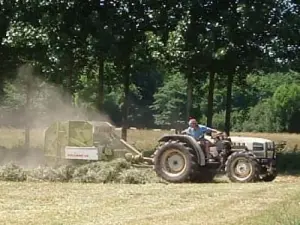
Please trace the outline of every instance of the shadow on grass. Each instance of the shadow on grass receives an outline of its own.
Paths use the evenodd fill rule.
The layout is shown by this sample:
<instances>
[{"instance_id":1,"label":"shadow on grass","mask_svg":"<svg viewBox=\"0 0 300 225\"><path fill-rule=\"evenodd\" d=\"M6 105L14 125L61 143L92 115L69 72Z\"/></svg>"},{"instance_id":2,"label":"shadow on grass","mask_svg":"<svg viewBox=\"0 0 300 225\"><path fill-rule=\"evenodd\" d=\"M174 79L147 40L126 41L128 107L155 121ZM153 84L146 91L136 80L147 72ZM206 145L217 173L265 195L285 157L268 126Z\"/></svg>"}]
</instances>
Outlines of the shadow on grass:
<instances>
[{"instance_id":1,"label":"shadow on grass","mask_svg":"<svg viewBox=\"0 0 300 225\"><path fill-rule=\"evenodd\" d=\"M277 169L279 174L282 175L287 175L300 176L300 152L285 152L281 153L277 153Z\"/></svg>"}]
</instances>

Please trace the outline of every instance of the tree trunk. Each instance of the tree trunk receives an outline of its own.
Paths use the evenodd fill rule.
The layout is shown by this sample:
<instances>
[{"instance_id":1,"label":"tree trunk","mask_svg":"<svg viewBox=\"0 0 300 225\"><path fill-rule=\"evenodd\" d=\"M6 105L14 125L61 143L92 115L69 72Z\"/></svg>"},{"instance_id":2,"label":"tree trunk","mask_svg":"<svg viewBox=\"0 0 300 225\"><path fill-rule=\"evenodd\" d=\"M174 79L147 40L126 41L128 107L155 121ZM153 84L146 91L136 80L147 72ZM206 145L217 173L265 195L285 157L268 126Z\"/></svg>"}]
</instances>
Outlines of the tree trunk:
<instances>
[{"instance_id":1,"label":"tree trunk","mask_svg":"<svg viewBox=\"0 0 300 225\"><path fill-rule=\"evenodd\" d=\"M98 74L99 83L98 84L98 109L101 111L103 111L104 97L104 59L101 55L98 62L99 63Z\"/></svg>"},{"instance_id":2,"label":"tree trunk","mask_svg":"<svg viewBox=\"0 0 300 225\"><path fill-rule=\"evenodd\" d=\"M65 63L67 63L66 68L66 87L67 85L66 90L63 91L64 95L64 102L68 105L72 106L73 104L73 78L74 62L73 57L74 56L70 55L68 61Z\"/></svg>"},{"instance_id":3,"label":"tree trunk","mask_svg":"<svg viewBox=\"0 0 300 225\"><path fill-rule=\"evenodd\" d=\"M24 148L27 150L29 150L30 146L30 140L31 120L32 117L31 112L31 106L32 88L32 81L33 83L32 77L34 72L34 68L30 65L29 65L24 72L25 72L26 78L25 85L25 89L26 101L24 106L25 110L25 132Z\"/></svg>"},{"instance_id":4,"label":"tree trunk","mask_svg":"<svg viewBox=\"0 0 300 225\"><path fill-rule=\"evenodd\" d=\"M26 95L25 112L26 117L25 128L25 139L24 146L26 150L28 150L30 146L30 114L30 88L31 88L27 81L26 88Z\"/></svg>"},{"instance_id":5,"label":"tree trunk","mask_svg":"<svg viewBox=\"0 0 300 225\"><path fill-rule=\"evenodd\" d=\"M4 74L0 74L0 100L1 102L4 96L4 86L5 88L4 78L4 76L3 78Z\"/></svg>"},{"instance_id":6,"label":"tree trunk","mask_svg":"<svg viewBox=\"0 0 300 225\"><path fill-rule=\"evenodd\" d=\"M125 69L123 75L124 94L124 98L122 112L122 139L127 140L128 119L129 101L129 94L130 76L130 64L128 61L126 66L125 64Z\"/></svg>"},{"instance_id":7,"label":"tree trunk","mask_svg":"<svg viewBox=\"0 0 300 225\"><path fill-rule=\"evenodd\" d=\"M227 79L227 89L226 106L225 123L225 131L228 136L230 135L231 121L230 122L231 113L232 97L232 93L233 77L234 77L233 73L229 73Z\"/></svg>"},{"instance_id":8,"label":"tree trunk","mask_svg":"<svg viewBox=\"0 0 300 225\"><path fill-rule=\"evenodd\" d=\"M209 77L209 86L208 101L207 118L207 125L208 127L212 127L213 115L213 102L214 94L215 78L215 74L214 72L210 72Z\"/></svg>"},{"instance_id":9,"label":"tree trunk","mask_svg":"<svg viewBox=\"0 0 300 225\"><path fill-rule=\"evenodd\" d=\"M189 75L188 73L187 82L187 101L186 116L186 120L188 121L190 116L191 116L192 103L193 91L193 78L191 72Z\"/></svg>"},{"instance_id":10,"label":"tree trunk","mask_svg":"<svg viewBox=\"0 0 300 225\"><path fill-rule=\"evenodd\" d=\"M68 87L67 98L68 104L73 105L73 64L71 64L69 69L68 72Z\"/></svg>"}]
</instances>

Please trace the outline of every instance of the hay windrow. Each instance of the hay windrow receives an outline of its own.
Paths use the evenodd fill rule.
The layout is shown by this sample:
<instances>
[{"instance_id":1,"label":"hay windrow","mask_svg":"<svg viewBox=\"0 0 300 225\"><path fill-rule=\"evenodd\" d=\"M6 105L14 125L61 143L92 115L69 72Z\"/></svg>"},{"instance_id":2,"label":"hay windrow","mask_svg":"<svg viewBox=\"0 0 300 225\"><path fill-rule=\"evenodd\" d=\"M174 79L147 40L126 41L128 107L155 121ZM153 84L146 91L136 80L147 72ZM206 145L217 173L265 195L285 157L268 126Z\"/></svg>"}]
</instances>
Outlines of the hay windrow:
<instances>
[{"instance_id":1,"label":"hay windrow","mask_svg":"<svg viewBox=\"0 0 300 225\"><path fill-rule=\"evenodd\" d=\"M46 167L42 167L42 166L32 169L26 171L27 179L25 180L30 181L42 181L61 182L68 182L72 177L74 172L74 168L72 166L66 165L67 166L62 166L55 169L56 168Z\"/></svg>"},{"instance_id":2,"label":"hay windrow","mask_svg":"<svg viewBox=\"0 0 300 225\"><path fill-rule=\"evenodd\" d=\"M82 165L63 165L56 168L41 166L31 169L25 169L13 163L10 163L4 166L0 167L0 180L5 181L16 181L45 182L67 182L90 183L114 183L137 184L157 183L162 182L151 169L137 169L124 159L117 159L110 162L104 162L102 161L90 163Z\"/></svg>"},{"instance_id":3,"label":"hay windrow","mask_svg":"<svg viewBox=\"0 0 300 225\"><path fill-rule=\"evenodd\" d=\"M117 180L117 178L123 169L124 170L128 169L131 167L130 163L125 160L121 159L117 159L110 162L97 162L84 165L78 167L74 169L73 175L70 181L74 182L93 183L111 183Z\"/></svg>"},{"instance_id":4,"label":"hay windrow","mask_svg":"<svg viewBox=\"0 0 300 225\"><path fill-rule=\"evenodd\" d=\"M123 170L119 177L117 178L119 179L118 181L119 183L132 184L138 184L157 183L167 183L160 178L150 169L143 169L131 168L127 170Z\"/></svg>"},{"instance_id":5,"label":"hay windrow","mask_svg":"<svg viewBox=\"0 0 300 225\"><path fill-rule=\"evenodd\" d=\"M23 169L16 165L12 163L10 163L0 167L0 180L3 181L25 181L26 179L26 174Z\"/></svg>"}]
</instances>

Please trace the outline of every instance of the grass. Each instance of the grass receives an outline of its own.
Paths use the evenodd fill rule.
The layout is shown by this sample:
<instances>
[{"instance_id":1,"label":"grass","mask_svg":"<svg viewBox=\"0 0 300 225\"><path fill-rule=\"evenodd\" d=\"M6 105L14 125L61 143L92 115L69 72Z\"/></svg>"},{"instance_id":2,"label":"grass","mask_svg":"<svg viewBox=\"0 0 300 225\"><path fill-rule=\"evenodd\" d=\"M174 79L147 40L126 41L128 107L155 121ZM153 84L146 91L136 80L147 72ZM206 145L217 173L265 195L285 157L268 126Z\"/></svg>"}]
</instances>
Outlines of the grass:
<instances>
[{"instance_id":1,"label":"grass","mask_svg":"<svg viewBox=\"0 0 300 225\"><path fill-rule=\"evenodd\" d=\"M163 135L169 133L174 133L173 131L165 130L158 131L150 130L128 130L128 142L133 145L139 149L145 150L149 150L154 149L157 144L158 139ZM298 146L300 146L300 134L278 133L238 133L232 132L231 136L238 135L254 137L261 137L270 139L276 142L286 141L288 149L298 149ZM0 128L0 145L6 148L10 148L24 144L24 130L11 128ZM31 147L39 147L43 146L44 137L43 135L44 129L33 129L31 132ZM120 130L115 132L120 135Z\"/></svg>"},{"instance_id":2,"label":"grass","mask_svg":"<svg viewBox=\"0 0 300 225\"><path fill-rule=\"evenodd\" d=\"M11 151L4 151L10 153L5 155L5 162L18 157L22 162L22 164L31 164L35 166L43 157L43 152L39 150L43 149L44 134L44 130L40 129L33 129L30 136L31 144L33 153L24 153L24 151L20 151L24 142L24 130L7 128L0 128L0 148L6 148ZM299 149L300 143L300 134L274 133L233 133L230 135L239 135L257 137L264 137L272 140L278 143L278 142L285 141L287 145L287 151L292 152L296 149L298 153L287 155L280 155L280 158L278 162L280 166L280 172L293 171L300 171L300 165L298 162L300 159ZM144 156L150 156L157 145L160 137L165 134L174 133L174 131L166 130L161 130L157 131L153 130L135 130L129 129L128 134L127 141L138 149L145 152ZM3 162L3 151L0 151L0 162ZM35 159L29 159L28 155L34 155ZM116 130L116 133L121 137L120 130ZM22 154L27 155L26 160Z\"/></svg>"},{"instance_id":3,"label":"grass","mask_svg":"<svg viewBox=\"0 0 300 225\"><path fill-rule=\"evenodd\" d=\"M133 225L164 224L233 224L299 224L300 220L299 212L300 208L300 179L294 177L288 184L284 179L271 183L247 184L228 184L224 183L214 184L182 184L178 185L172 184L167 185L163 184L130 185L116 184L44 183L29 183L1 182L0 189L1 194L0 211L0 224L48 224L57 225L62 224L66 225L71 224L128 224Z\"/></svg>"},{"instance_id":4,"label":"grass","mask_svg":"<svg viewBox=\"0 0 300 225\"><path fill-rule=\"evenodd\" d=\"M167 183L160 179L151 168L136 168L124 159L117 159L109 162L100 161L81 165L62 165L53 167L47 166L40 166L33 168L25 168L14 163L7 163L0 167L0 181L17 181L21 182L25 181L44 182L65 182L88 183L114 183L135 184L158 183Z\"/></svg>"},{"instance_id":5,"label":"grass","mask_svg":"<svg viewBox=\"0 0 300 225\"><path fill-rule=\"evenodd\" d=\"M139 149L143 149L148 150L155 148L157 144L157 140L163 135L169 133L174 133L174 132L166 130L159 131L147 130L128 130L128 142L134 145ZM229 135L233 136L237 135L255 137L259 137L266 138L272 140L276 142L286 141L287 145L287 148L292 149L300 147L300 134L278 133L249 133L243 132L239 133L233 132Z\"/></svg>"},{"instance_id":6,"label":"grass","mask_svg":"<svg viewBox=\"0 0 300 225\"><path fill-rule=\"evenodd\" d=\"M228 183L223 181L209 184L167 184L150 182L153 178L150 171L141 173L136 169L123 170L118 176L118 183L112 183L110 176L116 174L114 169L108 169L109 173L102 176L102 165L98 168L100 173L92 171L84 167L80 169L72 171L72 176L64 170L54 170L32 169L30 173L23 173L19 167L5 167L0 170L0 191L1 195L0 206L0 224L48 224L52 225L85 224L128 224L132 225L165 224L228 224L232 225L277 224L287 225L292 224L300 224L300 177L294 176L280 176L272 183L238 184ZM170 131L128 130L128 142L142 150L152 150L157 144L158 137ZM0 145L6 148L12 148L23 144L24 134L22 130L1 128L0 133ZM243 135L270 138L276 142L285 141L290 149L300 144L300 134L236 133L231 135ZM40 148L43 144L43 132L34 129L31 133L31 146ZM72 180L78 172L82 173L79 179ZM14 182L6 180L22 180L27 182ZM110 182L105 183L106 179Z\"/></svg>"}]
</instances>

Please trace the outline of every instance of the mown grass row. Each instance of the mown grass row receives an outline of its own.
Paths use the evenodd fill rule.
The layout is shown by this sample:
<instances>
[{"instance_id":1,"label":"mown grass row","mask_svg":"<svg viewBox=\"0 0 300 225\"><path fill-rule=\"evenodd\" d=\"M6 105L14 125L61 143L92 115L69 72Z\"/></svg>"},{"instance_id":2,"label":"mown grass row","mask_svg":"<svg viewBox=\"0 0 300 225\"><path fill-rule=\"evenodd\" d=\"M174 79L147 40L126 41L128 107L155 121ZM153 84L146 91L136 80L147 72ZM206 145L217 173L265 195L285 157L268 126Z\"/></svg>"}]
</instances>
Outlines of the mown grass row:
<instances>
[{"instance_id":1,"label":"mown grass row","mask_svg":"<svg viewBox=\"0 0 300 225\"><path fill-rule=\"evenodd\" d=\"M36 168L28 169L23 168L13 163L9 163L0 167L0 181L16 181L20 182L25 181L31 181L67 182L92 183L113 183L136 184L155 183L162 182L151 169L141 168L135 168L128 162L124 159L117 159L110 162L96 162L83 165L64 165L56 167L40 166Z\"/></svg>"},{"instance_id":2,"label":"mown grass row","mask_svg":"<svg viewBox=\"0 0 300 225\"><path fill-rule=\"evenodd\" d=\"M68 182L91 183L113 183L136 184L156 183L165 182L157 177L154 171L150 168L136 168L124 159L118 159L108 162L101 161L82 165L63 165L55 167L43 166L39 166L35 168L24 168L13 163L8 163L0 167L0 181L16 181L21 182L26 181ZM296 175L300 174L300 153L280 153L277 159L277 167L280 174L291 175Z\"/></svg>"}]
</instances>

